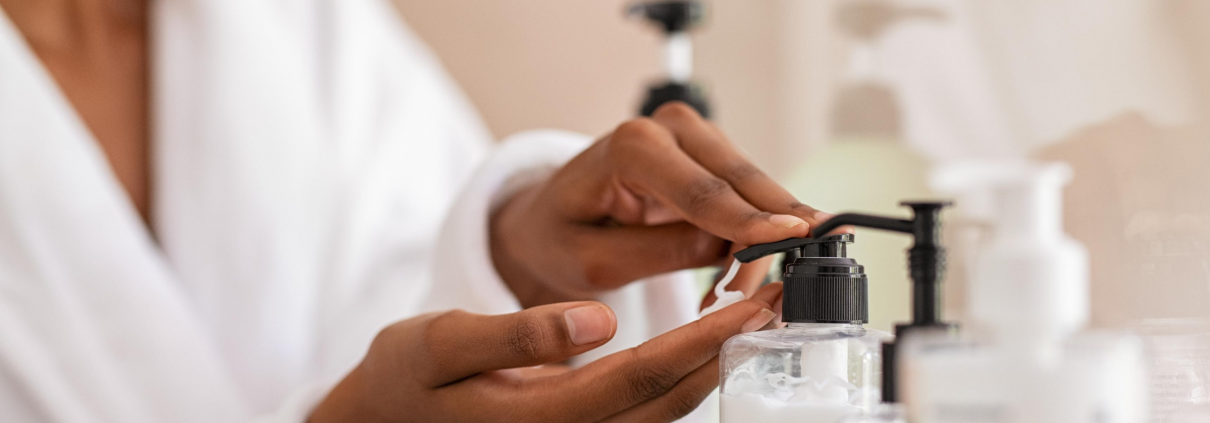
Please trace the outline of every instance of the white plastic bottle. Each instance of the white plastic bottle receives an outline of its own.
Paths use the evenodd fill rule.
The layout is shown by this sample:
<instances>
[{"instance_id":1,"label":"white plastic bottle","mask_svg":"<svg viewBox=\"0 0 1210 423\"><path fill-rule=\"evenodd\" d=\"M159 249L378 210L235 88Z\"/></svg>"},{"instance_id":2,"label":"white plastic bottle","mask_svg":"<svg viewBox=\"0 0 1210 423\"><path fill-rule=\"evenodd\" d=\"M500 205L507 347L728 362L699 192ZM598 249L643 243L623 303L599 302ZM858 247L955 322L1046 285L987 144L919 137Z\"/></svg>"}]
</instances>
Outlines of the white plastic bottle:
<instances>
[{"instance_id":1,"label":"white plastic bottle","mask_svg":"<svg viewBox=\"0 0 1210 423\"><path fill-rule=\"evenodd\" d=\"M936 342L926 339L904 339L901 368L902 398L911 423L1145 423L1147 416L1146 374L1141 343L1135 338L1121 334L1081 332L1088 320L1088 260L1085 248L1062 232L1061 189L1071 177L1067 165L1015 162L958 167L939 177L942 186L961 191L973 190L987 192L994 203L990 241L979 251L969 289L969 324L964 329L964 340Z\"/></svg>"},{"instance_id":2,"label":"white plastic bottle","mask_svg":"<svg viewBox=\"0 0 1210 423\"><path fill-rule=\"evenodd\" d=\"M744 334L733 337L723 347L720 354L721 380L721 423L793 422L798 423L837 423L848 416L867 413L879 403L881 382L881 344L890 338L889 334L864 328L862 324L868 320L867 282L863 267L845 256L845 244L853 239L852 233L821 238L802 248L803 255L786 267L783 318L790 325L782 329Z\"/></svg>"}]
</instances>

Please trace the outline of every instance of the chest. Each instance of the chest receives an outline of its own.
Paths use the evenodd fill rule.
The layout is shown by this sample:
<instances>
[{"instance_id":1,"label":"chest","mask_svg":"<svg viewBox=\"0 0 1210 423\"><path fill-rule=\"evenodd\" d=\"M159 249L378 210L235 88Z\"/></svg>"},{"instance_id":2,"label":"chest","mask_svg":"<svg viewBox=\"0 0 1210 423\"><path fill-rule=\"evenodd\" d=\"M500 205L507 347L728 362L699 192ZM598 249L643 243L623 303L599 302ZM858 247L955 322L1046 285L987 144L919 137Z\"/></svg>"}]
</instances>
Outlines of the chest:
<instances>
[{"instance_id":1,"label":"chest","mask_svg":"<svg viewBox=\"0 0 1210 423\"><path fill-rule=\"evenodd\" d=\"M83 25L73 34L57 33L34 20L21 19L22 14L14 14L13 20L34 52L94 137L108 160L108 164L144 220L148 222L150 211L149 119L148 104L148 53L145 25L140 24L105 27Z\"/></svg>"}]
</instances>

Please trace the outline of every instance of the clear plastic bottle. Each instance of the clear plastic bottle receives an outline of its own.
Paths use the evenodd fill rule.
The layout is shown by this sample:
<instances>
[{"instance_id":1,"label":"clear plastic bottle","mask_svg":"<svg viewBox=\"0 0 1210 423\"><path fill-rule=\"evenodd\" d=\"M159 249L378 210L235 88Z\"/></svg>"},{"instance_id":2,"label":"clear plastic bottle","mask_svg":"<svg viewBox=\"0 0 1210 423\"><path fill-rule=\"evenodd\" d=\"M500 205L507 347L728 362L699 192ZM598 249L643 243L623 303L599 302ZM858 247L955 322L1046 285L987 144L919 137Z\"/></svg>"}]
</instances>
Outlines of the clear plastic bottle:
<instances>
[{"instance_id":1,"label":"clear plastic bottle","mask_svg":"<svg viewBox=\"0 0 1210 423\"><path fill-rule=\"evenodd\" d=\"M720 359L724 376L721 387L721 422L728 423L792 421L803 422L835 423L850 415L866 413L879 403L881 358L880 351L882 342L890 338L889 334L864 328L858 324L791 323L786 328L737 336L726 342Z\"/></svg>"},{"instance_id":2,"label":"clear plastic bottle","mask_svg":"<svg viewBox=\"0 0 1210 423\"><path fill-rule=\"evenodd\" d=\"M842 421L842 423L907 423L906 412L901 404L889 403L884 403L877 406L872 412L851 416Z\"/></svg>"},{"instance_id":3,"label":"clear plastic bottle","mask_svg":"<svg viewBox=\"0 0 1210 423\"><path fill-rule=\"evenodd\" d=\"M721 423L769 422L837 423L849 416L867 413L879 404L881 384L881 346L891 335L861 326L868 320L866 278L863 267L845 256L845 243L853 240L853 234L824 237L818 242L803 247L801 256L786 267L783 319L789 325L782 329L744 334L732 338L723 346L720 357L721 373Z\"/></svg>"}]
</instances>

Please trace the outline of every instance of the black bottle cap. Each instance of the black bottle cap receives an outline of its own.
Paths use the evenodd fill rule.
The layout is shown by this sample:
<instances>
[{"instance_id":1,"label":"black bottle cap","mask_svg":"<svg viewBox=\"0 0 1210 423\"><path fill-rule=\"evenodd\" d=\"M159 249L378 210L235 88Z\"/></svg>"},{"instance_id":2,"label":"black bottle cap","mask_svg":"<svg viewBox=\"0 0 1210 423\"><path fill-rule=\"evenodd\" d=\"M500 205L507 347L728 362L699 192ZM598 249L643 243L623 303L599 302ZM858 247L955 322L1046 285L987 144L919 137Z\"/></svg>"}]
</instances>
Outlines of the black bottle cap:
<instances>
[{"instance_id":1,"label":"black bottle cap","mask_svg":"<svg viewBox=\"0 0 1210 423\"><path fill-rule=\"evenodd\" d=\"M661 26L665 33L681 32L686 31L702 21L705 14L705 9L701 2L694 0L674 0L670 1L653 1L634 4L628 8L627 14L641 16Z\"/></svg>"},{"instance_id":2,"label":"black bottle cap","mask_svg":"<svg viewBox=\"0 0 1210 423\"><path fill-rule=\"evenodd\" d=\"M704 91L700 86L690 83L667 82L662 85L654 86L649 88L648 95L640 110L642 116L651 116L659 107L668 102L677 101L683 102L692 107L704 118L709 119L711 115L710 107Z\"/></svg>"},{"instance_id":3,"label":"black bottle cap","mask_svg":"<svg viewBox=\"0 0 1210 423\"><path fill-rule=\"evenodd\" d=\"M783 321L798 323L868 323L868 280L863 267L847 255L846 244L854 241L854 234L841 234L811 239L800 247L801 256L786 264L784 278L783 311Z\"/></svg>"}]
</instances>

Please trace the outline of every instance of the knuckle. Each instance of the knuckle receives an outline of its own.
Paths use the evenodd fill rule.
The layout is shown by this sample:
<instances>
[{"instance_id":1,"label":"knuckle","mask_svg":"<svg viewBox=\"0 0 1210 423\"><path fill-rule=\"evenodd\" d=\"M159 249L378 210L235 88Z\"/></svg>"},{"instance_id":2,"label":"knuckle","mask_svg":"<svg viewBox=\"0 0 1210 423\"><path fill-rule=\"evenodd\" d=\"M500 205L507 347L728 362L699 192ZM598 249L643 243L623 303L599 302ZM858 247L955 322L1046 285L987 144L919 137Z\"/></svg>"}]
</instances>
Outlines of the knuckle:
<instances>
[{"instance_id":1,"label":"knuckle","mask_svg":"<svg viewBox=\"0 0 1210 423\"><path fill-rule=\"evenodd\" d=\"M658 396L672 389L680 380L680 376L665 367L647 364L639 364L628 371L627 378L629 385L628 394L630 400L636 403Z\"/></svg>"},{"instance_id":2,"label":"knuckle","mask_svg":"<svg viewBox=\"0 0 1210 423\"><path fill-rule=\"evenodd\" d=\"M687 212L693 214L698 214L708 209L714 201L720 198L725 194L731 191L731 186L725 181L716 177L709 177L689 184L684 191L685 201Z\"/></svg>"},{"instance_id":3,"label":"knuckle","mask_svg":"<svg viewBox=\"0 0 1210 423\"><path fill-rule=\"evenodd\" d=\"M390 344L401 337L404 330L401 324L395 323L382 328L374 338L374 343Z\"/></svg>"},{"instance_id":4,"label":"knuckle","mask_svg":"<svg viewBox=\"0 0 1210 423\"><path fill-rule=\"evenodd\" d=\"M439 333L443 330L448 327L457 325L457 321L465 319L470 313L459 309L456 309L433 314L424 325L424 332L426 339Z\"/></svg>"},{"instance_id":5,"label":"knuckle","mask_svg":"<svg viewBox=\"0 0 1210 423\"><path fill-rule=\"evenodd\" d=\"M683 102L678 101L674 101L663 104L653 112L652 116L661 119L681 120L694 119L701 119L700 114L691 106Z\"/></svg>"},{"instance_id":6,"label":"knuckle","mask_svg":"<svg viewBox=\"0 0 1210 423\"><path fill-rule=\"evenodd\" d=\"M746 245L753 245L772 241L762 238L765 228L765 224L772 215L772 213L766 212L753 212L742 215L739 219L739 223L735 225L735 229L733 233L734 241Z\"/></svg>"},{"instance_id":7,"label":"knuckle","mask_svg":"<svg viewBox=\"0 0 1210 423\"><path fill-rule=\"evenodd\" d=\"M656 121L646 118L637 118L625 122L619 125L615 130L611 139L611 144L616 147L626 148L639 147L655 141L665 139L664 134L665 130Z\"/></svg>"},{"instance_id":8,"label":"knuckle","mask_svg":"<svg viewBox=\"0 0 1210 423\"><path fill-rule=\"evenodd\" d=\"M683 267L697 267L708 266L726 255L727 243L711 234L701 230L696 230L695 236L689 241L688 245L684 245L677 248L671 248L666 250L669 255L667 259L671 262Z\"/></svg>"},{"instance_id":9,"label":"knuckle","mask_svg":"<svg viewBox=\"0 0 1210 423\"><path fill-rule=\"evenodd\" d=\"M594 241L592 237L586 234L581 234L572 237L573 241L571 250L575 256L580 268L579 276L584 287L593 291L608 289L614 282L614 276L615 268L605 260L606 255Z\"/></svg>"},{"instance_id":10,"label":"knuckle","mask_svg":"<svg viewBox=\"0 0 1210 423\"><path fill-rule=\"evenodd\" d=\"M380 330L374 338L362 363L370 372L377 374L397 374L403 372L416 375L415 381L427 381L436 378L436 374L433 370L441 366L443 355L438 342L433 342L440 330L434 323L453 315L466 312L456 310L447 312L426 314L391 324Z\"/></svg>"},{"instance_id":11,"label":"knuckle","mask_svg":"<svg viewBox=\"0 0 1210 423\"><path fill-rule=\"evenodd\" d=\"M380 330L373 340L367 355L367 359L374 359L366 361L375 361L379 356L388 357L392 357L393 353L401 344L405 336L404 331L399 323L388 326Z\"/></svg>"},{"instance_id":12,"label":"knuckle","mask_svg":"<svg viewBox=\"0 0 1210 423\"><path fill-rule=\"evenodd\" d=\"M601 290L606 290L618 284L616 280L617 278L613 275L614 269L604 263L601 263L595 260L584 262L584 267L583 272L586 285L592 290L596 291Z\"/></svg>"},{"instance_id":13,"label":"knuckle","mask_svg":"<svg viewBox=\"0 0 1210 423\"><path fill-rule=\"evenodd\" d=\"M790 210L798 212L799 211L807 212L811 212L815 211L815 209L807 205L797 201L794 201L787 205L790 209Z\"/></svg>"},{"instance_id":14,"label":"knuckle","mask_svg":"<svg viewBox=\"0 0 1210 423\"><path fill-rule=\"evenodd\" d=\"M433 314L423 323L419 333L421 338L420 348L429 356L435 359L440 359L436 346L441 344L435 340L450 327L458 324L455 322L466 317L469 313L462 310L456 309ZM398 338L408 336L402 332L405 330L401 325L393 325L383 330L381 336L386 335L390 338Z\"/></svg>"},{"instance_id":15,"label":"knuckle","mask_svg":"<svg viewBox=\"0 0 1210 423\"><path fill-rule=\"evenodd\" d=\"M678 420L686 416L695 410L700 405L704 398L691 392L685 392L683 393L676 393L669 395L667 406L664 410L668 421L673 421Z\"/></svg>"},{"instance_id":16,"label":"knuckle","mask_svg":"<svg viewBox=\"0 0 1210 423\"><path fill-rule=\"evenodd\" d=\"M530 316L523 316L509 328L505 341L505 348L512 354L523 359L531 360L536 362L542 360L553 346L553 336L538 319Z\"/></svg>"},{"instance_id":17,"label":"knuckle","mask_svg":"<svg viewBox=\"0 0 1210 423\"><path fill-rule=\"evenodd\" d=\"M722 172L726 179L735 183L757 178L761 178L765 176L764 172L756 166L750 163L744 162L729 167L724 171Z\"/></svg>"}]
</instances>

